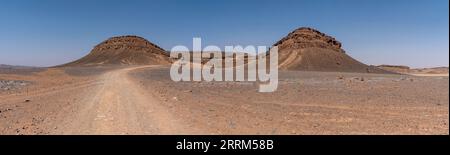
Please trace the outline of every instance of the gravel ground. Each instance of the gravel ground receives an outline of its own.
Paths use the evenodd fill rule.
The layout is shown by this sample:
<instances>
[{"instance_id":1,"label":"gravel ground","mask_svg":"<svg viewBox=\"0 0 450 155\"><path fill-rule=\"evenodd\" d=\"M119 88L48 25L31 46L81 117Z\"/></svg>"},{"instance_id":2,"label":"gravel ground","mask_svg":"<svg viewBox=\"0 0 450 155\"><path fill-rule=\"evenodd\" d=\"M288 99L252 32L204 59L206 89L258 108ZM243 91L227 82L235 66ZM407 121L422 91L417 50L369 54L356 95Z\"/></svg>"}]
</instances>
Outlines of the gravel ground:
<instances>
[{"instance_id":1,"label":"gravel ground","mask_svg":"<svg viewBox=\"0 0 450 155\"><path fill-rule=\"evenodd\" d=\"M259 93L257 84L250 82L174 82L170 80L168 67L158 66L142 66L112 69L98 73L85 73L89 68L73 69L70 74L63 68L50 68L44 72L31 75L0 74L0 79L14 81L31 81L26 91L20 89L16 91L3 91L0 95L0 134L296 134L449 134L449 77L421 77L402 75L368 74L321 72L281 71L278 90L272 93ZM20 82L4 82L16 85L20 85Z\"/></svg>"},{"instance_id":2,"label":"gravel ground","mask_svg":"<svg viewBox=\"0 0 450 155\"><path fill-rule=\"evenodd\" d=\"M269 93L259 93L257 84L250 82L174 82L170 80L168 68L141 69L131 74L140 82L143 89L147 90L149 94L156 94L171 111L191 126L204 128L204 134L449 134L449 77L419 77L404 75L352 73L324 72L280 71L280 81L277 92Z\"/></svg>"}]
</instances>

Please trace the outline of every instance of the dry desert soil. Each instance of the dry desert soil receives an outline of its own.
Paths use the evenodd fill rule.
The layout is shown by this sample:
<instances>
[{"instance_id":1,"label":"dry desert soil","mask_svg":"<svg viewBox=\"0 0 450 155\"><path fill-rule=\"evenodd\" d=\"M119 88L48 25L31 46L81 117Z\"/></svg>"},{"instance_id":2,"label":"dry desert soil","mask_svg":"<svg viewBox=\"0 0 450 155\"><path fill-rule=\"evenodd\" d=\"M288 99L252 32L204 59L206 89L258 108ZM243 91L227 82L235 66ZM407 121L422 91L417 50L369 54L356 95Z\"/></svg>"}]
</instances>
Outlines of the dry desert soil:
<instances>
[{"instance_id":1,"label":"dry desert soil","mask_svg":"<svg viewBox=\"0 0 450 155\"><path fill-rule=\"evenodd\" d=\"M0 89L0 134L14 135L19 134L172 134L449 134L449 76L418 76L393 74L348 73L301 71L280 71L278 90L273 93L258 93L257 83L247 82L173 82L169 76L169 66L164 65L142 66L65 67L50 68L27 71L16 71L0 72L0 80L6 89Z\"/></svg>"}]
</instances>

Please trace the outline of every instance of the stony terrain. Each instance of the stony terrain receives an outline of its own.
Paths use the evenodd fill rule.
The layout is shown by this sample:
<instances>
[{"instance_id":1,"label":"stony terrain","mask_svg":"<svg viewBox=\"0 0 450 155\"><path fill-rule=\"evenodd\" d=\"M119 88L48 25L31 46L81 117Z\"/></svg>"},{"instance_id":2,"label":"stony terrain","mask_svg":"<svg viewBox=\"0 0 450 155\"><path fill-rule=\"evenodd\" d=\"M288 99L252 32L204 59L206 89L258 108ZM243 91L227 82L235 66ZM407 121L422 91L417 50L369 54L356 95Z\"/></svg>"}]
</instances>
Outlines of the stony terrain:
<instances>
[{"instance_id":1,"label":"stony terrain","mask_svg":"<svg viewBox=\"0 0 450 155\"><path fill-rule=\"evenodd\" d=\"M158 97L162 105L169 109L177 118L182 118L183 122L193 127L202 127L202 133L213 134L448 134L449 124L449 116L448 77L418 77L406 75L326 72L280 71L280 81L277 92L271 93L258 93L257 84L250 82L174 82L169 79L168 68L148 68L134 71L132 75L141 86L150 95Z\"/></svg>"},{"instance_id":2,"label":"stony terrain","mask_svg":"<svg viewBox=\"0 0 450 155\"><path fill-rule=\"evenodd\" d=\"M82 67L52 68L36 73L24 75L0 74L1 79L16 79L33 82L24 89L0 91L0 134L205 134L448 134L449 128L449 84L449 77L419 77L406 75L327 72L281 71L279 89L273 93L258 93L257 83L245 82L174 82L170 80L168 66L113 66L102 68Z\"/></svg>"}]
</instances>

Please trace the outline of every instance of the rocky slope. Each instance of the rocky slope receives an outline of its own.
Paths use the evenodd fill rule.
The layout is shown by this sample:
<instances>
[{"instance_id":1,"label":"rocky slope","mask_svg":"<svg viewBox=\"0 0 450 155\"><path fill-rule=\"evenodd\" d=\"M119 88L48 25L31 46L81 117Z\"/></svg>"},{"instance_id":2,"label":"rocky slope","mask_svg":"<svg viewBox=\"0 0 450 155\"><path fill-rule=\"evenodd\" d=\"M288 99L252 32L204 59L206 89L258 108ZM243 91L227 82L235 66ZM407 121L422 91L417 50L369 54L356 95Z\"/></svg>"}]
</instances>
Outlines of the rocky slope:
<instances>
[{"instance_id":1,"label":"rocky slope","mask_svg":"<svg viewBox=\"0 0 450 155\"><path fill-rule=\"evenodd\" d=\"M390 73L373 66L369 66L358 61L349 56L342 48L342 44L334 38L316 30L311 28L302 27L290 33L273 45L279 47L279 68L283 70L295 70L318 71L356 72L371 73Z\"/></svg>"},{"instance_id":2,"label":"rocky slope","mask_svg":"<svg viewBox=\"0 0 450 155\"><path fill-rule=\"evenodd\" d=\"M113 37L95 46L93 50L86 56L80 59L70 63L63 65L66 66L84 66L107 65L137 65L160 64L168 64L170 63L168 55L163 49L145 39L141 37L135 36L121 36L117 37Z\"/></svg>"}]
</instances>

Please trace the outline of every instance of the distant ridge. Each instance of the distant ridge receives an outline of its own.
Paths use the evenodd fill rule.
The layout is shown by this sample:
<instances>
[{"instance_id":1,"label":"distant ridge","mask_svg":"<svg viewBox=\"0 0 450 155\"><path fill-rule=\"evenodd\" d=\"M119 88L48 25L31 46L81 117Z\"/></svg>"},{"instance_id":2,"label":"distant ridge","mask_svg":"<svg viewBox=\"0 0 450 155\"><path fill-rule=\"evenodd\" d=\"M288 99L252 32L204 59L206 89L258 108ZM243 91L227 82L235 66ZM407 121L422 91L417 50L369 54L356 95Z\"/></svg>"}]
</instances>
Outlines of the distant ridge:
<instances>
[{"instance_id":1,"label":"distant ridge","mask_svg":"<svg viewBox=\"0 0 450 155\"><path fill-rule=\"evenodd\" d=\"M28 69L43 68L41 67L27 66L13 65L0 64L0 69Z\"/></svg>"}]
</instances>

